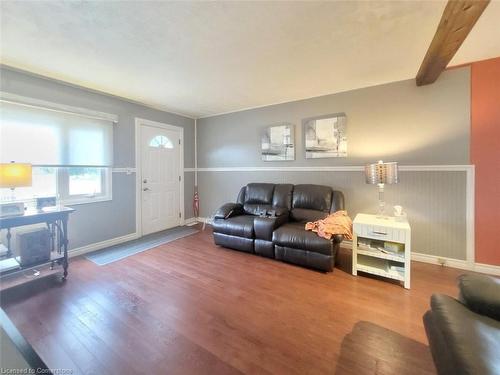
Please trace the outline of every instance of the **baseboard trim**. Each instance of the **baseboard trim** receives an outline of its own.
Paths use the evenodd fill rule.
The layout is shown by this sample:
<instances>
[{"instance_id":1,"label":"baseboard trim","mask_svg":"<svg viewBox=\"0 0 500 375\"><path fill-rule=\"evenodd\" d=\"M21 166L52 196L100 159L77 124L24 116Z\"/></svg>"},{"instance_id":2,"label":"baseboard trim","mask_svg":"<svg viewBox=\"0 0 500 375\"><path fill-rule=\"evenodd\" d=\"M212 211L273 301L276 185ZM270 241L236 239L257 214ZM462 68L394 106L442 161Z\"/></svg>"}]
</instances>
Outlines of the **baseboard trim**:
<instances>
[{"instance_id":1,"label":"baseboard trim","mask_svg":"<svg viewBox=\"0 0 500 375\"><path fill-rule=\"evenodd\" d=\"M451 258L439 257L437 256L419 253L412 253L412 260L427 263L441 265L459 269L482 273L493 275L500 275L500 266L477 263L468 262L464 260L459 260Z\"/></svg>"},{"instance_id":2,"label":"baseboard trim","mask_svg":"<svg viewBox=\"0 0 500 375\"><path fill-rule=\"evenodd\" d=\"M101 249L119 244L136 239L140 237L137 233L130 233L130 234L95 243L94 243L77 248L68 251L68 255L70 258L78 256ZM185 220L183 225L193 225L201 221L200 218L193 217Z\"/></svg>"},{"instance_id":3,"label":"baseboard trim","mask_svg":"<svg viewBox=\"0 0 500 375\"><path fill-rule=\"evenodd\" d=\"M198 221L199 223L199 218L195 217L190 217L192 218L189 218L185 220L184 221L184 225L189 226L195 225Z\"/></svg>"},{"instance_id":4,"label":"baseboard trim","mask_svg":"<svg viewBox=\"0 0 500 375\"><path fill-rule=\"evenodd\" d=\"M411 257L412 260L415 261L432 264L451 267L454 268L468 270L473 270L473 264L464 260L455 259L451 258L443 257L421 253L412 252Z\"/></svg>"},{"instance_id":5,"label":"baseboard trim","mask_svg":"<svg viewBox=\"0 0 500 375\"><path fill-rule=\"evenodd\" d=\"M475 263L474 266L474 271L476 272L489 274L493 275L500 276L500 266L495 265L491 265L479 263Z\"/></svg>"},{"instance_id":6,"label":"baseboard trim","mask_svg":"<svg viewBox=\"0 0 500 375\"><path fill-rule=\"evenodd\" d=\"M197 221L202 223L211 225L213 221L213 218L201 217L199 217L198 216Z\"/></svg>"},{"instance_id":7,"label":"baseboard trim","mask_svg":"<svg viewBox=\"0 0 500 375\"><path fill-rule=\"evenodd\" d=\"M101 249L119 244L136 239L139 237L137 233L132 233L127 235L126 235L95 243L76 248L68 251L68 255L70 258L78 256Z\"/></svg>"},{"instance_id":8,"label":"baseboard trim","mask_svg":"<svg viewBox=\"0 0 500 375\"><path fill-rule=\"evenodd\" d=\"M469 262L465 260L462 260L426 254L422 253L412 252L411 257L412 261L414 261L432 264L459 269L481 273L500 276L500 266L477 263ZM348 249L352 249L352 241L344 241L341 243L341 247Z\"/></svg>"}]
</instances>

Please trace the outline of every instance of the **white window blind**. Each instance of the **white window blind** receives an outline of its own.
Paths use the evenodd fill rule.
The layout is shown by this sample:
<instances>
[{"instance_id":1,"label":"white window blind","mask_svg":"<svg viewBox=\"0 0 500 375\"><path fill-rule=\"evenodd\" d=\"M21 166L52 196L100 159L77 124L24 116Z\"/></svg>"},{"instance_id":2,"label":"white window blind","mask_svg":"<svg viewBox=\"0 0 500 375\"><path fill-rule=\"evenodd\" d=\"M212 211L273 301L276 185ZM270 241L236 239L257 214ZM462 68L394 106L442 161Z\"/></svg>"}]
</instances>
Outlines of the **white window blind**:
<instances>
[{"instance_id":1,"label":"white window blind","mask_svg":"<svg viewBox=\"0 0 500 375\"><path fill-rule=\"evenodd\" d=\"M112 167L113 143L113 122L109 120L96 118L73 113L2 101L0 105L0 162L5 163L13 161L30 163L34 165L51 166L96 167Z\"/></svg>"}]
</instances>

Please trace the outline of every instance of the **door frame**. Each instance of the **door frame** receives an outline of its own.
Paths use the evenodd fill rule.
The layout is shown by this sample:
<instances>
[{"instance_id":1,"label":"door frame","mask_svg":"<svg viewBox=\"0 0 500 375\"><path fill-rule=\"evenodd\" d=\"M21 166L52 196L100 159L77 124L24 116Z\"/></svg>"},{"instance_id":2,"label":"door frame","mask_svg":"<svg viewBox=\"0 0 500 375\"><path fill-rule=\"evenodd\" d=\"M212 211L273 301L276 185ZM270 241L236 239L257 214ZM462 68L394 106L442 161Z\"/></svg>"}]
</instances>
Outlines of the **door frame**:
<instances>
[{"instance_id":1,"label":"door frame","mask_svg":"<svg viewBox=\"0 0 500 375\"><path fill-rule=\"evenodd\" d=\"M135 142L136 188L136 233L138 237L142 237L142 177L141 142L141 126L144 125L179 132L180 143L179 148L180 155L179 162L179 173L181 178L179 186L179 200L181 217L179 219L179 225L185 225L184 193L184 128L141 118L135 117Z\"/></svg>"}]
</instances>

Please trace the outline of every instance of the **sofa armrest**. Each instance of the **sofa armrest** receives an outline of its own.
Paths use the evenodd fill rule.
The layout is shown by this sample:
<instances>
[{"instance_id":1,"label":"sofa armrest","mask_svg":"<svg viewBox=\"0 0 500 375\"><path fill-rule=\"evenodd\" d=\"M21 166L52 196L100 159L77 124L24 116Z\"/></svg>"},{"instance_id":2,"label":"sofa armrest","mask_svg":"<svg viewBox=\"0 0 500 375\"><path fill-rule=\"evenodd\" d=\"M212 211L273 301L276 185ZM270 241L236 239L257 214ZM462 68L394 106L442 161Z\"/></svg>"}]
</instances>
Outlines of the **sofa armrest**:
<instances>
[{"instance_id":1,"label":"sofa armrest","mask_svg":"<svg viewBox=\"0 0 500 375\"><path fill-rule=\"evenodd\" d=\"M438 374L456 374L457 372L453 358L448 348L447 342L440 328L436 322L435 314L430 310L428 310L423 317L424 326L428 340L431 353L436 369Z\"/></svg>"},{"instance_id":2,"label":"sofa armrest","mask_svg":"<svg viewBox=\"0 0 500 375\"><path fill-rule=\"evenodd\" d=\"M471 310L477 313L491 318L500 321L500 279L484 275L465 274L458 277L458 284L460 293L459 300L463 303Z\"/></svg>"},{"instance_id":3,"label":"sofa armrest","mask_svg":"<svg viewBox=\"0 0 500 375\"><path fill-rule=\"evenodd\" d=\"M282 216L270 217L254 217L254 228L255 238L269 241L273 241L272 240L273 231L288 221L288 215L280 215Z\"/></svg>"},{"instance_id":4,"label":"sofa armrest","mask_svg":"<svg viewBox=\"0 0 500 375\"><path fill-rule=\"evenodd\" d=\"M431 298L431 309L435 326L442 334L454 371L442 374L472 374L497 375L499 369L498 354L500 350L500 322L472 311L468 307L452 297L434 294Z\"/></svg>"},{"instance_id":5,"label":"sofa armrest","mask_svg":"<svg viewBox=\"0 0 500 375\"><path fill-rule=\"evenodd\" d=\"M237 203L226 203L217 210L214 216L214 219L227 219L233 216L237 216L243 214L244 212L243 207L241 204Z\"/></svg>"}]
</instances>

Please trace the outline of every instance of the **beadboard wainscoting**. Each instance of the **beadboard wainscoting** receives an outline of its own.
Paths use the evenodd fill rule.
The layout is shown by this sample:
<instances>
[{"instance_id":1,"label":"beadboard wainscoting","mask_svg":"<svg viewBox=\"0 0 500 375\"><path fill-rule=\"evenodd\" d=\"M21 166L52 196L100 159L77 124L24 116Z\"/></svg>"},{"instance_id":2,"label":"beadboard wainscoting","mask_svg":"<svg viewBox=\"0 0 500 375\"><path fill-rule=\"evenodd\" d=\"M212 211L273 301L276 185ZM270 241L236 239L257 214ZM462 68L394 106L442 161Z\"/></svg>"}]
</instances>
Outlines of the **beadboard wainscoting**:
<instances>
[{"instance_id":1,"label":"beadboard wainscoting","mask_svg":"<svg viewBox=\"0 0 500 375\"><path fill-rule=\"evenodd\" d=\"M474 183L474 167L469 165L441 166L400 166L400 183L396 185L386 185L385 196L388 214L392 212L392 206L398 204L403 206L408 215L412 230L412 246L415 253L446 259L452 259L467 263L474 263ZM303 184L308 183L327 185L344 192L346 208L350 216L354 218L357 213L369 213L377 211L378 193L376 186L366 184L362 166L339 166L337 167L286 167L198 168L198 174L200 201L200 216L210 218L218 207L227 201L235 201L240 188L250 182L261 182Z\"/></svg>"}]
</instances>

